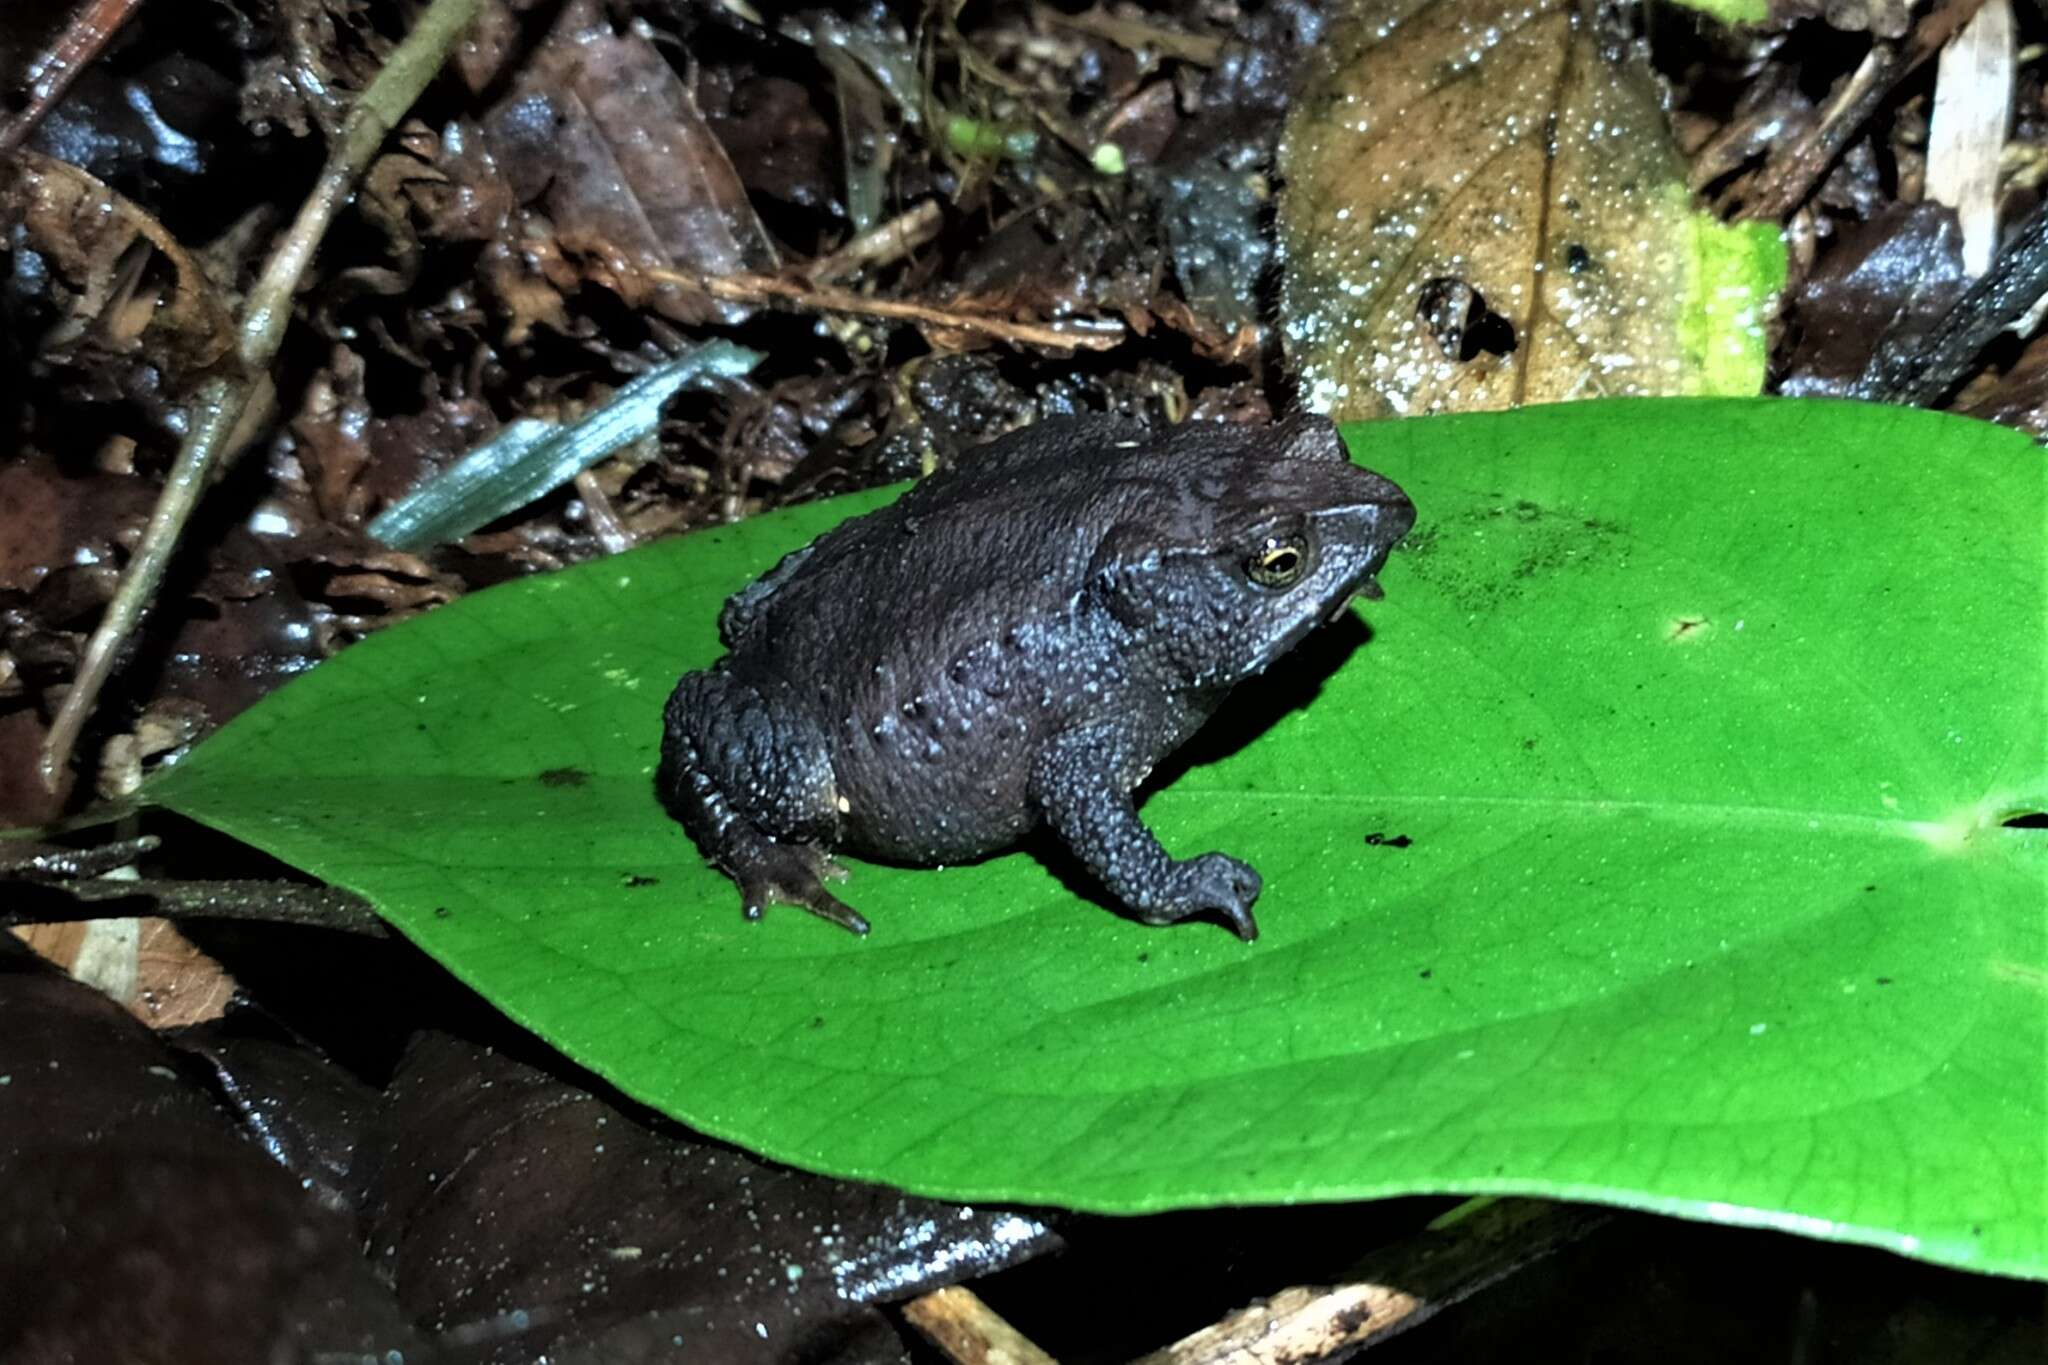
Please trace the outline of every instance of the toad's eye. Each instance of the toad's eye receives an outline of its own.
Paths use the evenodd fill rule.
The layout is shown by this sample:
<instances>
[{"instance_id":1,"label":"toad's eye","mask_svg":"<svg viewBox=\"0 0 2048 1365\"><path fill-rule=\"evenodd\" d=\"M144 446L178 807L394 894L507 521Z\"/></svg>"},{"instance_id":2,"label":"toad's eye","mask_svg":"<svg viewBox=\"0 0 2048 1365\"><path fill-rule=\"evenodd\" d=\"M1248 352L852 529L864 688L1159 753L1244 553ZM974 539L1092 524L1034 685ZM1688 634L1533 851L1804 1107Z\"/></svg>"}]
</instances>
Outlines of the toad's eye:
<instances>
[{"instance_id":1,"label":"toad's eye","mask_svg":"<svg viewBox=\"0 0 2048 1365\"><path fill-rule=\"evenodd\" d=\"M1254 583L1267 588L1279 589L1291 586L1300 579L1308 566L1307 542L1298 535L1273 535L1264 538L1245 562L1245 572Z\"/></svg>"}]
</instances>

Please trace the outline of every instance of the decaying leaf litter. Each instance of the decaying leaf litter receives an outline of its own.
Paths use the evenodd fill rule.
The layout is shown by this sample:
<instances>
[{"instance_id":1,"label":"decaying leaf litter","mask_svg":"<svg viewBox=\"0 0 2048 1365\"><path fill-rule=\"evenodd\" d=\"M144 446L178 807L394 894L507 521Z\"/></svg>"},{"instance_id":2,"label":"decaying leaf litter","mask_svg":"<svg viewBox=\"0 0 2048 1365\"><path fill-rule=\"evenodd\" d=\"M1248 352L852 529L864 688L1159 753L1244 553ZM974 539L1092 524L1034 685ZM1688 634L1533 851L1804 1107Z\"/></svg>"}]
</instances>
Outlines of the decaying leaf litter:
<instances>
[{"instance_id":1,"label":"decaying leaf litter","mask_svg":"<svg viewBox=\"0 0 2048 1365\"><path fill-rule=\"evenodd\" d=\"M491 583L588 559L792 499L917 473L985 435L1043 415L1112 409L1156 419L1263 417L1305 392L1327 400L1373 392L1357 414L1620 392L1868 391L1880 338L1905 347L1938 328L2035 199L2043 157L2033 15L1997 4L1794 13L1733 35L1677 10L1641 18L1547 4L1491 16L1439 6L980 7L800 13L763 23L735 8L481 4L476 35L378 137L264 317L249 305L359 97L389 66L414 11L300 3L178 27L156 6L26 6L0 20L0 68L41 73L0 135L27 148L6 167L13 453L0 468L0 799L7 825L30 825L131 790L142 772L353 639ZM457 543L396 550L370 533L376 515L522 418L570 428L638 377L711 340L758 352L752 371L682 392L558 489ZM1696 245L1702 206L1785 226L1790 258L1782 305L1748 248L1748 295L1717 323L1737 362L1709 388L1699 327L1643 311L1684 293L1685 260L1655 251L1622 284L1637 217L1602 241L1546 217L1517 221L1528 182L1603 156L1595 175L1627 190L1582 218L1627 210ZM1390 67L1345 37L1399 19L1414 47L1391 66L1442 119L1425 159L1394 139L1407 200L1347 199L1302 160L1327 133L1289 92L1301 67L1322 104L1341 107L1354 63L1382 62L1367 98L1383 100ZM110 677L52 791L36 768L175 456L211 416L220 472L192 487L196 518L161 544L169 572L139 627L101 640ZM1972 348L1941 395L1960 408L2039 430L2042 364L2025 320ZM2010 101L2009 130L1976 109L1960 142L1936 127L1941 94L1970 80ZM1346 259L1345 211L1370 232L1407 238L1414 251L1373 278ZM218 877L220 850L177 837L146 856L151 875ZM1363 369L1401 374L1388 390L1317 351L1318 337L1358 326ZM1379 312L1330 325L1319 270ZM1574 299L1598 283L1607 331L1575 326ZM1944 77L1959 30L1972 35L1971 76ZM260 365L236 341L260 322L275 332ZM1600 138L1625 121L1647 140L1615 152ZM1416 208L1462 189L1465 216ZM1467 164L1441 153L1506 132ZM24 893L47 906L59 877Z\"/></svg>"}]
</instances>

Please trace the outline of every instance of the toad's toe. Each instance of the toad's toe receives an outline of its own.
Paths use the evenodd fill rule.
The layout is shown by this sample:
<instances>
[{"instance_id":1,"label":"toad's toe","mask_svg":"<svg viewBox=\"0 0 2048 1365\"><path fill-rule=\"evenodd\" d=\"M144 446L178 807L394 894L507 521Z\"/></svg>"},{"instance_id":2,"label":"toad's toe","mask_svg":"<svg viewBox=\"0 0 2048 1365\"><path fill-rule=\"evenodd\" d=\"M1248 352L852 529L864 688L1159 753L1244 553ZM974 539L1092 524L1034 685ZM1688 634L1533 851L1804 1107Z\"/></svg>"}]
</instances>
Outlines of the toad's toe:
<instances>
[{"instance_id":1,"label":"toad's toe","mask_svg":"<svg viewBox=\"0 0 2048 1365\"><path fill-rule=\"evenodd\" d=\"M795 905L861 936L869 932L870 925L864 917L825 890L821 878L844 880L848 872L821 851L809 845L768 842L749 854L747 866L732 869L741 889L744 912L749 921L759 919L769 904Z\"/></svg>"}]
</instances>

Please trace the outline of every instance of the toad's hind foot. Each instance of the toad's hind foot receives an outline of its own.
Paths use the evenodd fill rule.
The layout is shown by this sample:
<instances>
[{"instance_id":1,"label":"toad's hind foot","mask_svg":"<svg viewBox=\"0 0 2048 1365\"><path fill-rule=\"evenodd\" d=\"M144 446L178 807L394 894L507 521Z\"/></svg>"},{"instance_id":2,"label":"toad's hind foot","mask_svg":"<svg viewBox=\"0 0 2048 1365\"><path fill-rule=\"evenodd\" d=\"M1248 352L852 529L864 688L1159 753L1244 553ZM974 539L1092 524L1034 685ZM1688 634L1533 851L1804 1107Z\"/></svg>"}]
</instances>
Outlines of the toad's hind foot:
<instances>
[{"instance_id":1,"label":"toad's hind foot","mask_svg":"<svg viewBox=\"0 0 2048 1365\"><path fill-rule=\"evenodd\" d=\"M858 935L869 932L867 920L824 890L822 878L843 879L846 874L818 847L793 834L786 843L774 833L826 829L836 816L823 744L794 718L775 719L757 693L718 671L684 674L667 704L657 792L710 862L740 886L746 918L757 920L769 904L797 905ZM793 776L787 785L769 792L752 776L758 765L771 762ZM755 798L742 810L727 796L728 791L743 791Z\"/></svg>"},{"instance_id":2,"label":"toad's hind foot","mask_svg":"<svg viewBox=\"0 0 2048 1365\"><path fill-rule=\"evenodd\" d=\"M864 917L825 890L821 879L844 880L848 873L820 850L808 845L762 840L738 855L727 854L731 865L728 870L741 889L745 918L758 921L768 904L795 905L861 936L871 928Z\"/></svg>"}]
</instances>

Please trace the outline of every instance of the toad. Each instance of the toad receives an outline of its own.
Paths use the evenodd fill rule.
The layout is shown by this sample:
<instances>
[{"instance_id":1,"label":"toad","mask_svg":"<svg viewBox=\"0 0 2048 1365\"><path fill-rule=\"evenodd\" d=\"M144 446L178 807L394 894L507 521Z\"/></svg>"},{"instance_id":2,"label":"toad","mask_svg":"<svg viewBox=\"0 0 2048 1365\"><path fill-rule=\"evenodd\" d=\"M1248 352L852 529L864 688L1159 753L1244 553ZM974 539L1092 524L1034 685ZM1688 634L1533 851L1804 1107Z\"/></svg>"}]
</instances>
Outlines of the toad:
<instances>
[{"instance_id":1,"label":"toad","mask_svg":"<svg viewBox=\"0 0 2048 1365\"><path fill-rule=\"evenodd\" d=\"M726 601L718 625L727 653L708 669L683 674L667 704L658 789L706 857L737 884L748 919L775 902L799 906L859 934L869 923L822 884L845 875L830 852L916 865L951 864L997 851L1044 823L1115 899L1148 925L1214 913L1249 942L1262 879L1250 865L1218 851L1175 860L1136 814L1132 791L1247 679L1261 673L1362 592L1377 596L1375 574L1415 519L1411 501L1389 480L1354 465L1329 421L1303 416L1271 427L1192 423L1157 433L1105 418L1040 422L970 452L887 507L837 526Z\"/></svg>"}]
</instances>

